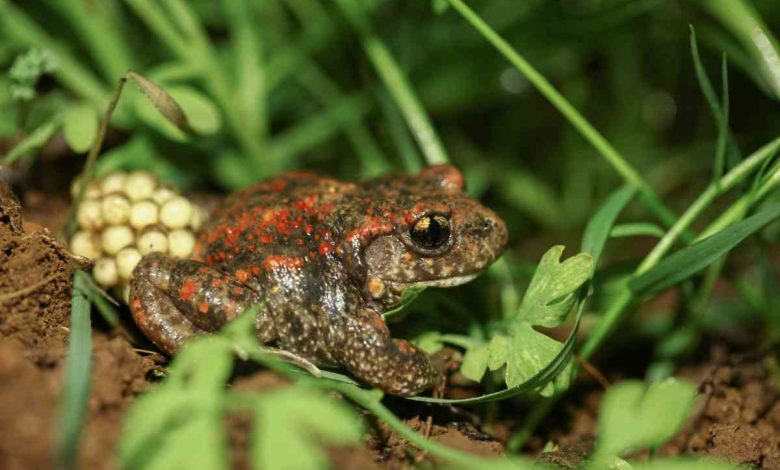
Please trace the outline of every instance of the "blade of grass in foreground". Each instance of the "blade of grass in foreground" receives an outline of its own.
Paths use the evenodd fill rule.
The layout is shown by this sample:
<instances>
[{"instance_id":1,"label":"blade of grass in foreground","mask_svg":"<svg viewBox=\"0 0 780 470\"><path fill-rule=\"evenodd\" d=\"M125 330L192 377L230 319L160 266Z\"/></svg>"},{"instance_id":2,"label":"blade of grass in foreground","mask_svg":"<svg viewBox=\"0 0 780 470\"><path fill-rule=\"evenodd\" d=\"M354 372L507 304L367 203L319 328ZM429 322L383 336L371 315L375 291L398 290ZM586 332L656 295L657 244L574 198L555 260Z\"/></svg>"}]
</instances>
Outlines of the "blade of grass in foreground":
<instances>
[{"instance_id":1,"label":"blade of grass in foreground","mask_svg":"<svg viewBox=\"0 0 780 470\"><path fill-rule=\"evenodd\" d=\"M88 286L85 277L88 275L81 271L76 271L73 280L69 344L66 368L66 378L60 404L56 440L56 468L65 469L72 469L77 468L78 446L87 411L87 403L90 387L92 360L92 348L90 314L90 304L87 298L86 290Z\"/></svg>"},{"instance_id":2,"label":"blade of grass in foreground","mask_svg":"<svg viewBox=\"0 0 780 470\"><path fill-rule=\"evenodd\" d=\"M669 256L647 272L631 280L628 285L634 295L638 295L650 292L657 292L673 285L691 276L704 268L732 249L744 239L780 217L780 204L774 205L703 240L689 247L683 249Z\"/></svg>"}]
</instances>

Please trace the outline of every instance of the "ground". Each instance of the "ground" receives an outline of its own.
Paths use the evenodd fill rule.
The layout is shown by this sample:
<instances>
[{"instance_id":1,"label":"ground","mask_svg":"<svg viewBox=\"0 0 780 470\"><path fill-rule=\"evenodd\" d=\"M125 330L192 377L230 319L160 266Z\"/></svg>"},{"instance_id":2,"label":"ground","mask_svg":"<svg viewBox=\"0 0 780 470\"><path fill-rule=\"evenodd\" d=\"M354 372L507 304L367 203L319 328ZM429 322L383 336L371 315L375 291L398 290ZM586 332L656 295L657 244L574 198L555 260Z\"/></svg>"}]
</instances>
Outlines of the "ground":
<instances>
[{"instance_id":1,"label":"ground","mask_svg":"<svg viewBox=\"0 0 780 470\"><path fill-rule=\"evenodd\" d=\"M45 468L52 466L57 407L62 385L68 334L72 270L81 263L69 255L55 235L67 217L68 197L63 182L49 182L25 193L24 210L20 209L7 190L0 190L0 417L4 427L0 448L0 460L6 469ZM765 469L780 469L780 394L770 373L775 367L768 356L716 344L709 355L682 370L679 375L698 383L702 397L694 414L680 433L661 450L662 454L712 454ZM109 330L95 318L93 335L94 362L89 414L80 452L80 462L84 468L116 468L114 447L122 427L122 417L135 396L155 380L154 370L165 366L166 358L154 352L135 348L120 334ZM541 458L572 469L592 445L596 429L596 412L604 388L585 375L527 444L525 451L538 453L547 441L553 441L559 449ZM505 441L525 411L518 403L516 413L502 413L505 418L489 429L482 429L467 409L426 406L391 398L387 404L413 428L423 431L432 412L434 424L430 439L454 447L485 456L502 454ZM328 449L336 468L407 468L428 457L409 445L386 426L368 417L372 430L360 447ZM228 416L233 462L237 468L247 468L246 446L250 422L245 415ZM271 372L261 371L235 379L233 386L253 391L285 386L285 380ZM502 410L513 409L510 402Z\"/></svg>"}]
</instances>

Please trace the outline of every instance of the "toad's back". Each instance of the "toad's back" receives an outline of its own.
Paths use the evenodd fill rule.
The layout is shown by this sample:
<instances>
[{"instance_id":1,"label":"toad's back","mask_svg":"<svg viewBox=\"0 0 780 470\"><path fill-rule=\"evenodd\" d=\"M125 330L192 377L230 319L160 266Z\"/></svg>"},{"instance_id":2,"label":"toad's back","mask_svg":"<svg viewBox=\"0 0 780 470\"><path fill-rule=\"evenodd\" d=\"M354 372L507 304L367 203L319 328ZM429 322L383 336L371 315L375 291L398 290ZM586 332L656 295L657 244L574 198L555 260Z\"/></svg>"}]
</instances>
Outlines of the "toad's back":
<instances>
[{"instance_id":1,"label":"toad's back","mask_svg":"<svg viewBox=\"0 0 780 470\"><path fill-rule=\"evenodd\" d=\"M215 210L209 221L200 232L196 249L196 257L210 265L229 263L234 258L253 254L260 257L271 255L298 256L311 258L331 248L334 234L323 222L343 203L345 196L355 190L354 184L317 176L311 173L295 172L256 184L232 195Z\"/></svg>"}]
</instances>

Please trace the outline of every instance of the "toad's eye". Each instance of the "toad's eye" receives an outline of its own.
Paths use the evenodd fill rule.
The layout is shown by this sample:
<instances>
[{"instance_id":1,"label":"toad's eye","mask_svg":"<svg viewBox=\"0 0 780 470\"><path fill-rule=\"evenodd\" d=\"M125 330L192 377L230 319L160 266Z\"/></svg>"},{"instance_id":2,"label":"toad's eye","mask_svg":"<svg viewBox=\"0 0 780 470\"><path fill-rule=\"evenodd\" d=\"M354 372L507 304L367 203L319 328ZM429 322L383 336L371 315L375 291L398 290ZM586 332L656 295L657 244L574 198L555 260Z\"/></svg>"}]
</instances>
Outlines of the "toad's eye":
<instances>
[{"instance_id":1,"label":"toad's eye","mask_svg":"<svg viewBox=\"0 0 780 470\"><path fill-rule=\"evenodd\" d=\"M444 215L437 214L420 217L410 229L410 237L414 244L423 249L428 250L433 250L441 247L448 243L451 234L450 221Z\"/></svg>"}]
</instances>

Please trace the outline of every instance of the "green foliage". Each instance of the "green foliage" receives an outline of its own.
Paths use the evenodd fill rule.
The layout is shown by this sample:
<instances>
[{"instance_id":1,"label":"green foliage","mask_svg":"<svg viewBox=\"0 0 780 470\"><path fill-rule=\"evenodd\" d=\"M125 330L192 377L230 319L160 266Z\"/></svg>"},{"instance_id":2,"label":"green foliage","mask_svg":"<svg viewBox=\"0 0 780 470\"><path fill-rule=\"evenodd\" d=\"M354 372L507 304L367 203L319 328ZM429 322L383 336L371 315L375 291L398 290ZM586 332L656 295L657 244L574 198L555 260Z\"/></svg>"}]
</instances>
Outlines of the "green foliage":
<instances>
[{"instance_id":1,"label":"green foliage","mask_svg":"<svg viewBox=\"0 0 780 470\"><path fill-rule=\"evenodd\" d=\"M561 325L577 299L576 292L589 279L593 269L592 256L582 253L560 262L564 247L556 246L547 251L541 260L515 317L511 318L505 332L496 334L487 342L476 343L467 350L461 371L465 377L475 381L480 381L486 369L493 371L505 366L505 382L509 388L515 387L530 378L550 364L563 347L560 343L535 330L533 326L553 327ZM547 383L539 393L550 396L556 387L567 388L571 370L564 370L552 383Z\"/></svg>"},{"instance_id":2,"label":"green foliage","mask_svg":"<svg viewBox=\"0 0 780 470\"><path fill-rule=\"evenodd\" d=\"M12 99L22 101L28 101L34 99L36 96L35 86L41 76L45 74L54 72L58 68L58 63L55 55L49 50L37 48L33 48L18 56L13 63L8 73L9 82L8 85L8 92Z\"/></svg>"},{"instance_id":3,"label":"green foliage","mask_svg":"<svg viewBox=\"0 0 780 470\"><path fill-rule=\"evenodd\" d=\"M318 444L353 445L359 443L363 433L363 425L355 412L343 404L317 390L299 386L289 390L283 390L259 395L254 399L256 414L252 443L254 468L328 468L328 460Z\"/></svg>"},{"instance_id":4,"label":"green foliage","mask_svg":"<svg viewBox=\"0 0 780 470\"><path fill-rule=\"evenodd\" d=\"M696 388L693 384L673 379L651 384L647 388L643 383L635 381L622 382L611 387L603 399L600 410L598 427L599 431L596 447L597 455L619 456L631 451L658 447L672 437L684 423L692 408L696 394Z\"/></svg>"},{"instance_id":5,"label":"green foliage","mask_svg":"<svg viewBox=\"0 0 780 470\"><path fill-rule=\"evenodd\" d=\"M56 462L59 468L76 468L82 427L85 422L91 382L92 348L90 313L90 304L86 293L89 286L88 275L82 271L78 270L74 272L71 302L71 315L66 377L61 401L58 412L58 422L55 447Z\"/></svg>"},{"instance_id":6,"label":"green foliage","mask_svg":"<svg viewBox=\"0 0 780 470\"><path fill-rule=\"evenodd\" d=\"M364 431L357 413L345 405L326 396L321 390L301 385L288 387L283 390L248 394L231 391L224 386L232 371L234 351L256 350L257 346L253 331L255 309L234 322L219 335L199 338L190 342L177 354L161 384L138 398L127 415L119 447L119 457L124 468L226 468L228 463L224 419L228 410L239 410L252 413L254 421L250 451L257 468L321 468L328 462L319 446L324 443L346 445L358 443Z\"/></svg>"},{"instance_id":7,"label":"green foliage","mask_svg":"<svg viewBox=\"0 0 780 470\"><path fill-rule=\"evenodd\" d=\"M98 132L98 117L97 113L93 107L85 103L74 106L63 117L63 131L64 137L68 145L74 152L83 153L89 150Z\"/></svg>"}]
</instances>

